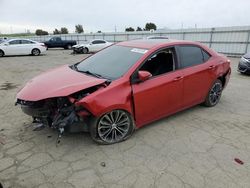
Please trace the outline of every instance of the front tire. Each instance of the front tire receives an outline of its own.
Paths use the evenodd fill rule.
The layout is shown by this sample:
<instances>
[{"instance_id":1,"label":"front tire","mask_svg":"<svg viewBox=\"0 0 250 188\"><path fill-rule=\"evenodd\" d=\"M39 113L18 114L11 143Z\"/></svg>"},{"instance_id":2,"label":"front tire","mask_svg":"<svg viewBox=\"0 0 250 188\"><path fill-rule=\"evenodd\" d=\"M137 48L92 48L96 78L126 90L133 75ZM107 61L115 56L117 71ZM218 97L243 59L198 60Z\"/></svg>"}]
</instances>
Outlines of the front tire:
<instances>
[{"instance_id":1,"label":"front tire","mask_svg":"<svg viewBox=\"0 0 250 188\"><path fill-rule=\"evenodd\" d=\"M83 48L82 52L84 53L82 54L87 54L89 52L88 48Z\"/></svg>"},{"instance_id":2,"label":"front tire","mask_svg":"<svg viewBox=\"0 0 250 188\"><path fill-rule=\"evenodd\" d=\"M214 83L210 90L209 90L208 94L204 103L204 105L208 107L212 107L216 105L219 101L220 100L223 88L223 87L222 83L218 78Z\"/></svg>"},{"instance_id":3,"label":"front tire","mask_svg":"<svg viewBox=\"0 0 250 188\"><path fill-rule=\"evenodd\" d=\"M41 52L40 51L40 50L36 48L34 49L33 49L31 53L32 53L33 56L39 56Z\"/></svg>"},{"instance_id":4,"label":"front tire","mask_svg":"<svg viewBox=\"0 0 250 188\"><path fill-rule=\"evenodd\" d=\"M105 114L99 118L93 118L90 125L90 133L93 140L98 143L103 144L112 144L120 142L126 140L127 138L131 136L134 130L134 124L130 114L128 112L121 110L114 110Z\"/></svg>"}]
</instances>

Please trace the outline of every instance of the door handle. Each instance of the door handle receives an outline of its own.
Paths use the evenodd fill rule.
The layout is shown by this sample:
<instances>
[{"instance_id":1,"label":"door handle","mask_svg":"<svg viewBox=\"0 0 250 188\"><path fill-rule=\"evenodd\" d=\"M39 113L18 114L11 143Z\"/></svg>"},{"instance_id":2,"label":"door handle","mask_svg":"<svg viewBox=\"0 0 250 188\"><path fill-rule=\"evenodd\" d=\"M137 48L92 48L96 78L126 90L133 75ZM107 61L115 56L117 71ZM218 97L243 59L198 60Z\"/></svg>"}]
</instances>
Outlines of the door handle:
<instances>
[{"instance_id":1,"label":"door handle","mask_svg":"<svg viewBox=\"0 0 250 188\"><path fill-rule=\"evenodd\" d=\"M209 66L208 69L214 69L215 67L215 65L211 65L213 66Z\"/></svg>"},{"instance_id":2,"label":"door handle","mask_svg":"<svg viewBox=\"0 0 250 188\"><path fill-rule=\"evenodd\" d=\"M175 78L174 77L174 81L178 81L184 78L182 77L184 76L179 76Z\"/></svg>"}]
</instances>

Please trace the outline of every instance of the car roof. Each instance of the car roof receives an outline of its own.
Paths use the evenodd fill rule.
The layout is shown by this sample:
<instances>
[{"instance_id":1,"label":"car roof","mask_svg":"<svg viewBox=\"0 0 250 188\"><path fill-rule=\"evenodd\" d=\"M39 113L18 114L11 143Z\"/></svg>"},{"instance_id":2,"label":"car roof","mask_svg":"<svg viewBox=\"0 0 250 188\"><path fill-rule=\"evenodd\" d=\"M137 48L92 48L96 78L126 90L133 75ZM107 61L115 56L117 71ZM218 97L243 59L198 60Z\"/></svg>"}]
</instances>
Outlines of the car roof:
<instances>
[{"instance_id":1,"label":"car roof","mask_svg":"<svg viewBox=\"0 0 250 188\"><path fill-rule=\"evenodd\" d=\"M201 44L196 42L190 41L179 40L167 39L149 39L151 40L145 39L140 39L138 40L134 40L121 42L116 44L116 45L123 46L132 47L137 48L150 49L157 47L160 47L166 45L176 45L181 44L192 45L197 45L201 46Z\"/></svg>"},{"instance_id":2,"label":"car roof","mask_svg":"<svg viewBox=\"0 0 250 188\"><path fill-rule=\"evenodd\" d=\"M103 39L91 39L93 40L89 40L92 41L100 40L103 41L107 41Z\"/></svg>"},{"instance_id":3,"label":"car roof","mask_svg":"<svg viewBox=\"0 0 250 188\"><path fill-rule=\"evenodd\" d=\"M23 38L13 38L11 39L5 40L9 42L9 41L18 40L26 40L36 42L34 41L29 39Z\"/></svg>"}]
</instances>

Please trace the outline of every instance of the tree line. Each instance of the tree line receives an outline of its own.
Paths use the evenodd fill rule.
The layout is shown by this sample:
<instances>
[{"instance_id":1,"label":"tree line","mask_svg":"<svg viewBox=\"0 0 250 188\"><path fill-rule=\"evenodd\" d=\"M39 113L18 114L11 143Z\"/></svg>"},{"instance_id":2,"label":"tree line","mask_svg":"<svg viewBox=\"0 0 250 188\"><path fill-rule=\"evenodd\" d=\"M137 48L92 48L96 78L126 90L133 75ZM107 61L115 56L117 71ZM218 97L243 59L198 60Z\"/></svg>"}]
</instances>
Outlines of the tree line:
<instances>
[{"instance_id":1,"label":"tree line","mask_svg":"<svg viewBox=\"0 0 250 188\"><path fill-rule=\"evenodd\" d=\"M141 27L137 27L136 30L136 31L145 31L156 30L157 28L156 24L149 22L151 23L146 23L145 27L142 29ZM125 28L126 33L127 32L131 32L135 31L135 29L132 27L127 27L129 28Z\"/></svg>"},{"instance_id":2,"label":"tree line","mask_svg":"<svg viewBox=\"0 0 250 188\"><path fill-rule=\"evenodd\" d=\"M157 28L157 26L153 23L146 23L145 27L142 29L141 27L137 27L136 31L145 31L156 30ZM59 29L55 28L55 30L53 32L54 35L59 34L68 34L69 32L67 28L66 27L62 27ZM82 25L81 24L77 24L76 26L75 24L75 33L84 33L84 30ZM49 35L49 33L48 32L41 29L37 29L35 32L35 34L39 36L44 35ZM124 31L129 32L134 31L136 30L132 27L129 27L124 29L126 30ZM98 33L101 33L101 31L98 31Z\"/></svg>"}]
</instances>

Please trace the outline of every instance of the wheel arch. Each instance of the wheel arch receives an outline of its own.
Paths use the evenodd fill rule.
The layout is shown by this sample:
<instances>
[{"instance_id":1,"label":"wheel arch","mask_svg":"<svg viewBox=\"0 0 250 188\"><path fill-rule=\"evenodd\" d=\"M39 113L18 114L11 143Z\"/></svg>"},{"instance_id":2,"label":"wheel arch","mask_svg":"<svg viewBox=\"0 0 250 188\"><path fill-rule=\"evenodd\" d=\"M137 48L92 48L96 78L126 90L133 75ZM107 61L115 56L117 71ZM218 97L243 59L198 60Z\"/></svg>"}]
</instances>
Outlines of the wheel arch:
<instances>
[{"instance_id":1,"label":"wheel arch","mask_svg":"<svg viewBox=\"0 0 250 188\"><path fill-rule=\"evenodd\" d=\"M41 50L39 48L36 47L32 48L31 52L31 54L33 50L39 50L41 53Z\"/></svg>"},{"instance_id":2,"label":"wheel arch","mask_svg":"<svg viewBox=\"0 0 250 188\"><path fill-rule=\"evenodd\" d=\"M230 74L230 69L225 73L218 74L220 75L216 78L219 79L222 83L223 89L226 85L227 81L227 75Z\"/></svg>"},{"instance_id":3,"label":"wheel arch","mask_svg":"<svg viewBox=\"0 0 250 188\"><path fill-rule=\"evenodd\" d=\"M0 49L0 51L4 52L3 53L3 57L5 54L5 53L3 49Z\"/></svg>"},{"instance_id":4,"label":"wheel arch","mask_svg":"<svg viewBox=\"0 0 250 188\"><path fill-rule=\"evenodd\" d=\"M95 109L92 109L86 106L85 107L90 113L92 117L98 118L104 115L109 112L113 111L114 110L121 110L126 112L130 115L134 122L135 120L134 115L132 109L131 111L131 107L126 104L113 104L115 105L111 105L101 110L96 111Z\"/></svg>"}]
</instances>

